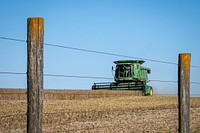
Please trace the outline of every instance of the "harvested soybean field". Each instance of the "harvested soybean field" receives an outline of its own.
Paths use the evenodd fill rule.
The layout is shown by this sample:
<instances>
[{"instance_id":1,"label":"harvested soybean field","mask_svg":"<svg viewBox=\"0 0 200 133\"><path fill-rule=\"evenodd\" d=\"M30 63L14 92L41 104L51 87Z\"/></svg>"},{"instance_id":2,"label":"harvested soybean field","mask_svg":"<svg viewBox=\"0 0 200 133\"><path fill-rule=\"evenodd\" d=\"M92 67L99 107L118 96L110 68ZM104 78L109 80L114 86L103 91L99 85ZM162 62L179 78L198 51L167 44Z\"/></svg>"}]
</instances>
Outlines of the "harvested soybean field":
<instances>
[{"instance_id":1,"label":"harvested soybean field","mask_svg":"<svg viewBox=\"0 0 200 133\"><path fill-rule=\"evenodd\" d=\"M131 91L123 92L125 91L60 91L46 91L44 95L43 118L43 133L62 132L67 132L72 133L76 132L81 133L86 132L90 133L95 132L109 133L124 132L130 133L141 132L178 132L178 98L175 96L134 96ZM18 90L20 98L19 99L13 91L9 92L4 89L4 92L0 93L1 98L0 103L0 132L26 132L26 113L27 109L26 96L23 97L21 93L26 94L24 91ZM196 133L200 132L200 97L191 97L190 102L190 130L192 133ZM5 94L7 93L14 93L12 94ZM49 96L46 95L50 92Z\"/></svg>"}]
</instances>

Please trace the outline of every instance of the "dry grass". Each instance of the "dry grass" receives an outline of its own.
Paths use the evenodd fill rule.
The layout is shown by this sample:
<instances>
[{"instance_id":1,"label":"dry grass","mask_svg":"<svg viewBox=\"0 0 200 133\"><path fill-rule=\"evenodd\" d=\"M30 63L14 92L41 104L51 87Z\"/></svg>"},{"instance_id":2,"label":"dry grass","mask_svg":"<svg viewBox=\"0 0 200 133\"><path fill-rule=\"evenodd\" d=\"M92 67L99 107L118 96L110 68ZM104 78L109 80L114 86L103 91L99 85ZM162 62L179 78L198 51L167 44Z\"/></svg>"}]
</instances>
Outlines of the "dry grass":
<instances>
[{"instance_id":1,"label":"dry grass","mask_svg":"<svg viewBox=\"0 0 200 133\"><path fill-rule=\"evenodd\" d=\"M150 97L140 96L131 96L123 95L119 97L115 96L115 97L88 98L69 100L44 100L43 128L43 132L49 133L50 132L106 132L110 133L123 132L178 132L178 118L177 97L157 96ZM26 100L0 100L0 117L0 132L26 132ZM191 132L200 132L200 98L191 98L191 115L190 113L191 121ZM72 95L75 93L71 93Z\"/></svg>"}]
</instances>

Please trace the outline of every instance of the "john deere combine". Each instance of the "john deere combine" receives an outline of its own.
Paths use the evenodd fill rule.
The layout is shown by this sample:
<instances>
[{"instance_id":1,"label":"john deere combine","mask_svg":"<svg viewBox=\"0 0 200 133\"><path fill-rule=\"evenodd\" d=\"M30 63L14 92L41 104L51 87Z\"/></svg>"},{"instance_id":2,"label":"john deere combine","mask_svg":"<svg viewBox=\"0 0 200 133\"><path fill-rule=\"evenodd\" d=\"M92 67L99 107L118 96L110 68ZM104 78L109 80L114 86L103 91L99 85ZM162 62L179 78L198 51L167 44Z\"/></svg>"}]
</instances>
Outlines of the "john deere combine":
<instances>
[{"instance_id":1,"label":"john deere combine","mask_svg":"<svg viewBox=\"0 0 200 133\"><path fill-rule=\"evenodd\" d=\"M95 84L92 87L93 90L133 90L136 92L138 92L145 95L153 95L153 91L152 87L146 84L148 82L148 74L150 74L151 70L148 68L142 66L142 64L146 61L140 60L119 60L121 61L117 61L113 62L116 64L115 72L115 76L114 78L115 82L93 83Z\"/></svg>"}]
</instances>

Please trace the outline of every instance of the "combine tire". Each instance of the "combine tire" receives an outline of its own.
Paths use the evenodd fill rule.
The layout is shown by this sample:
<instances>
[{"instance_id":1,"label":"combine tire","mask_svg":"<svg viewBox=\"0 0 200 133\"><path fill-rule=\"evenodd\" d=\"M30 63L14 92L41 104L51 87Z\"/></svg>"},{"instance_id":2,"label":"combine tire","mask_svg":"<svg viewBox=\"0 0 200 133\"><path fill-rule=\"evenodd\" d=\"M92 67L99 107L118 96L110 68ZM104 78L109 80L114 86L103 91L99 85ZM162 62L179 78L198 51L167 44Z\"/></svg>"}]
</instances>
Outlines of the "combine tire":
<instances>
[{"instance_id":1,"label":"combine tire","mask_svg":"<svg viewBox=\"0 0 200 133\"><path fill-rule=\"evenodd\" d=\"M153 89L154 88L150 87L150 92L149 96L153 96Z\"/></svg>"}]
</instances>

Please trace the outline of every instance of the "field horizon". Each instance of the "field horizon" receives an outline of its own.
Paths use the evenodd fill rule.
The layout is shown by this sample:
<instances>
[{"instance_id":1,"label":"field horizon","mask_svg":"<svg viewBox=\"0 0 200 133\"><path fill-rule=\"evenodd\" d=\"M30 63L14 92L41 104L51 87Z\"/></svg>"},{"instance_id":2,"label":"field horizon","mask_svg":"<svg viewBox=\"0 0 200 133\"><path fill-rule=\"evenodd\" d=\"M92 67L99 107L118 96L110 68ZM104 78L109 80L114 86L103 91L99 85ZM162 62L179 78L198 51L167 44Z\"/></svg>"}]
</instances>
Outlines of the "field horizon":
<instances>
[{"instance_id":1,"label":"field horizon","mask_svg":"<svg viewBox=\"0 0 200 133\"><path fill-rule=\"evenodd\" d=\"M62 88L64 89L57 88L59 89L55 88L44 88L44 92L47 91L93 91L90 89L68 89ZM10 91L14 92L18 90L20 91L20 90L24 91L22 93L26 91L28 89L26 88L0 88L0 93L4 90L6 90L10 92ZM159 96L178 96L178 94L174 94L164 93L155 93L154 91L154 95ZM200 94L190 94L191 97L200 97Z\"/></svg>"}]
</instances>

